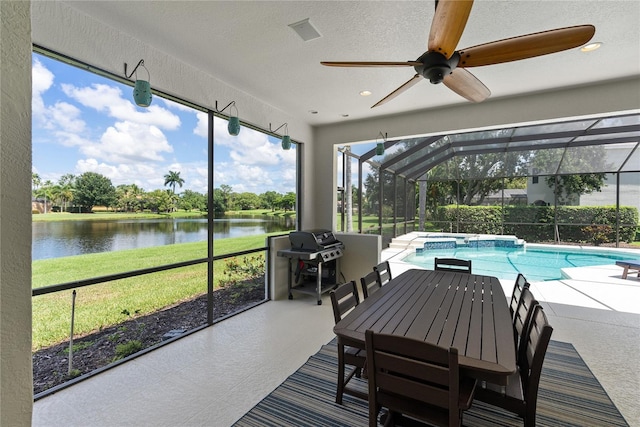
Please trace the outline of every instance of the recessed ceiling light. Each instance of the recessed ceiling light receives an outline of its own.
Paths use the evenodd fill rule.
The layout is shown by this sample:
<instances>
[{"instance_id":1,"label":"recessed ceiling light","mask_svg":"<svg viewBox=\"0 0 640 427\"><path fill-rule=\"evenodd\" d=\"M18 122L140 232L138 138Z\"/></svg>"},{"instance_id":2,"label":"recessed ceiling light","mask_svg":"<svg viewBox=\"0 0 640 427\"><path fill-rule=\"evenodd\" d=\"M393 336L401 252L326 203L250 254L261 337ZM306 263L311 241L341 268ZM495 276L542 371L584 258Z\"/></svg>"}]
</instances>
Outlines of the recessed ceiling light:
<instances>
[{"instance_id":1,"label":"recessed ceiling light","mask_svg":"<svg viewBox=\"0 0 640 427\"><path fill-rule=\"evenodd\" d=\"M364 90L359 93L362 96L368 96L372 94L372 92L368 90Z\"/></svg>"},{"instance_id":2,"label":"recessed ceiling light","mask_svg":"<svg viewBox=\"0 0 640 427\"><path fill-rule=\"evenodd\" d=\"M581 51L584 52L590 52L595 50L601 47L602 43L603 42L595 42L586 45L580 48Z\"/></svg>"},{"instance_id":3,"label":"recessed ceiling light","mask_svg":"<svg viewBox=\"0 0 640 427\"><path fill-rule=\"evenodd\" d=\"M308 112L311 114L318 114L318 111L314 110L309 110Z\"/></svg>"},{"instance_id":4,"label":"recessed ceiling light","mask_svg":"<svg viewBox=\"0 0 640 427\"><path fill-rule=\"evenodd\" d=\"M342 114L341 116L344 118L349 117L349 114Z\"/></svg>"}]
</instances>

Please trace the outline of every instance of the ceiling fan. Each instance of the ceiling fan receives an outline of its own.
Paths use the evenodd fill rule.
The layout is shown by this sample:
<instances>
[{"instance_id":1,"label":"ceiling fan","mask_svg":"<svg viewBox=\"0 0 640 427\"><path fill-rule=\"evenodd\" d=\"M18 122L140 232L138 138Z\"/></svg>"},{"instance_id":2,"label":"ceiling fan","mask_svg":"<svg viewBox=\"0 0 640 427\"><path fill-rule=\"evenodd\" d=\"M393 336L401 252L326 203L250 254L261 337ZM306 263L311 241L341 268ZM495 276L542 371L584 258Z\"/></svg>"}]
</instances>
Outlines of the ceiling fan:
<instances>
[{"instance_id":1,"label":"ceiling fan","mask_svg":"<svg viewBox=\"0 0 640 427\"><path fill-rule=\"evenodd\" d=\"M592 25L580 25L524 35L483 44L455 51L471 11L473 0L436 0L436 9L429 35L427 51L414 61L398 62L336 62L322 61L321 65L339 67L414 67L416 74L408 81L376 103L371 108L379 106L393 99L425 78L434 84L442 83L456 93L472 102L482 102L490 96L490 90L466 68L509 62L557 52L581 46L593 37L596 28Z\"/></svg>"}]
</instances>

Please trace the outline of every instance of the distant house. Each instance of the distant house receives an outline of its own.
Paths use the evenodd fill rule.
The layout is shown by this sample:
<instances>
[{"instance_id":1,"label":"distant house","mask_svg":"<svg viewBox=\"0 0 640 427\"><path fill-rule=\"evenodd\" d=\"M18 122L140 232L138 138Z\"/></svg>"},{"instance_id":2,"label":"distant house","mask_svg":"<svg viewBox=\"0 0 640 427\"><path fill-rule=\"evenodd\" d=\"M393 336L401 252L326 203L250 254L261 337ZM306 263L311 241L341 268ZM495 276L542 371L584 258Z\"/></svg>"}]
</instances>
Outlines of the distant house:
<instances>
[{"instance_id":1,"label":"distant house","mask_svg":"<svg viewBox=\"0 0 640 427\"><path fill-rule=\"evenodd\" d=\"M42 214L43 213L47 213L52 211L52 208L53 204L50 200L38 199L32 199L32 213L37 212Z\"/></svg>"},{"instance_id":2,"label":"distant house","mask_svg":"<svg viewBox=\"0 0 640 427\"><path fill-rule=\"evenodd\" d=\"M618 194L620 206L635 206L640 212L640 173L634 172L624 173L624 165L619 176L619 190L617 186L618 174L607 174L601 191L571 197L563 204L578 206L608 206L615 205ZM545 176L537 176L535 168L528 179L526 192L529 205L543 203L554 205L554 190L547 185ZM604 146L608 162L615 169L620 167L628 156L635 143L624 143ZM637 166L629 164L628 167L633 168Z\"/></svg>"}]
</instances>

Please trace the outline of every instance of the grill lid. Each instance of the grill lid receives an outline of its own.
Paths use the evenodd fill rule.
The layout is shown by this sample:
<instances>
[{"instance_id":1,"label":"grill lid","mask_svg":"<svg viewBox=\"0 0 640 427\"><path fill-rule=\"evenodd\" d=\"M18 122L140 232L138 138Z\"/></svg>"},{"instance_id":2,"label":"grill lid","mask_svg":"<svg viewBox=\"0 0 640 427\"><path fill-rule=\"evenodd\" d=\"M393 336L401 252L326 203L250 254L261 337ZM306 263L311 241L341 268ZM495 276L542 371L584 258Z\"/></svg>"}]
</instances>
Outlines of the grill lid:
<instances>
[{"instance_id":1,"label":"grill lid","mask_svg":"<svg viewBox=\"0 0 640 427\"><path fill-rule=\"evenodd\" d=\"M331 230L317 229L311 229L313 230L299 231L294 231L289 234L289 238L292 250L315 252L339 246L343 246L341 242L336 239L334 234Z\"/></svg>"}]
</instances>

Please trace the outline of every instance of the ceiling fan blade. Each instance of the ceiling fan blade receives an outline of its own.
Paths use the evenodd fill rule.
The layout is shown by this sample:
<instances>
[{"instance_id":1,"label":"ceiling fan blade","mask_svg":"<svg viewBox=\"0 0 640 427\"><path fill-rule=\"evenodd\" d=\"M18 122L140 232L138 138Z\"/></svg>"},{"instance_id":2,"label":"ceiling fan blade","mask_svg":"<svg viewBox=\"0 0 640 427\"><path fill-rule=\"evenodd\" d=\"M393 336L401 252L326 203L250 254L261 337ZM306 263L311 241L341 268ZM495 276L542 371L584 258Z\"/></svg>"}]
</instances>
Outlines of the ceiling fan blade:
<instances>
[{"instance_id":1,"label":"ceiling fan blade","mask_svg":"<svg viewBox=\"0 0 640 427\"><path fill-rule=\"evenodd\" d=\"M483 83L467 70L461 68L457 68L443 80L443 84L456 93L461 96L472 102L482 102L490 96L491 92Z\"/></svg>"},{"instance_id":2,"label":"ceiling fan blade","mask_svg":"<svg viewBox=\"0 0 640 427\"><path fill-rule=\"evenodd\" d=\"M525 59L557 52L577 47L586 43L594 36L595 28L592 24L562 28L505 39L471 47L459 51L461 57L458 67L469 67L489 65Z\"/></svg>"},{"instance_id":3,"label":"ceiling fan blade","mask_svg":"<svg viewBox=\"0 0 640 427\"><path fill-rule=\"evenodd\" d=\"M439 0L431 26L428 42L428 50L438 52L444 55L448 59L452 56L464 30L467 21L473 4L473 0Z\"/></svg>"},{"instance_id":4,"label":"ceiling fan blade","mask_svg":"<svg viewBox=\"0 0 640 427\"><path fill-rule=\"evenodd\" d=\"M392 92L372 106L371 108L374 108L383 104L387 102L396 97L413 86L420 81L422 77L418 74L415 74L411 79Z\"/></svg>"},{"instance_id":5,"label":"ceiling fan blade","mask_svg":"<svg viewBox=\"0 0 640 427\"><path fill-rule=\"evenodd\" d=\"M338 62L322 61L321 64L326 66L343 67L396 67L413 66L413 67L422 65L422 63L413 61L397 62L356 62L352 61Z\"/></svg>"}]
</instances>

